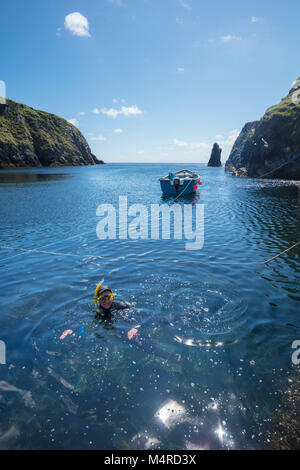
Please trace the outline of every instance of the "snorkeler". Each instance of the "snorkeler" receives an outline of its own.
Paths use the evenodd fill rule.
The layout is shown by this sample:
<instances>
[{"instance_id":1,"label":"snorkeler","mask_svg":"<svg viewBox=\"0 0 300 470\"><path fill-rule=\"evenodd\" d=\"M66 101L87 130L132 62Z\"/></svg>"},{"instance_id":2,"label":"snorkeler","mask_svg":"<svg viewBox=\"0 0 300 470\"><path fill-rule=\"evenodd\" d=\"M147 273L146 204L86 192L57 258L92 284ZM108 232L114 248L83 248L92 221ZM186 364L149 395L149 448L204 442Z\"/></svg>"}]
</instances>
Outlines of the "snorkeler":
<instances>
[{"instance_id":1,"label":"snorkeler","mask_svg":"<svg viewBox=\"0 0 300 470\"><path fill-rule=\"evenodd\" d=\"M115 295L110 288L106 285L102 285L102 283L99 283L96 288L94 296L94 302L96 306L99 301L99 307L97 307L95 318L102 321L107 323L111 323L113 319L113 315L115 311L126 309L131 307L131 304L128 302L115 302ZM134 328L132 328L128 331L127 336L129 340L138 332L139 324Z\"/></svg>"},{"instance_id":2,"label":"snorkeler","mask_svg":"<svg viewBox=\"0 0 300 470\"><path fill-rule=\"evenodd\" d=\"M137 324L126 333L127 328L117 327L113 326L115 319L114 314L121 310L127 309L133 306L128 302L121 302L115 301L115 296L110 287L106 285L102 285L103 279L97 286L94 295L94 303L96 307L96 311L95 320L100 320L104 325L106 327L113 329L118 337L123 338L124 332L126 335L128 340L132 340L138 347L148 354L163 358L173 363L177 364L181 357L180 354L174 354L163 350L163 349L156 346L143 337L139 337L138 332L140 327L149 326L149 322L153 326L158 326L158 324L170 324L171 317L166 318L166 317L155 318L151 316L146 319L141 321L141 324ZM73 330L65 330L59 339L63 340L68 335L73 334ZM131 320L137 321L132 316Z\"/></svg>"},{"instance_id":3,"label":"snorkeler","mask_svg":"<svg viewBox=\"0 0 300 470\"><path fill-rule=\"evenodd\" d=\"M97 307L96 312L95 319L100 321L106 324L112 324L114 321L114 315L117 311L129 308L132 306L129 302L121 302L115 301L115 295L112 291L111 288L106 285L102 285L102 280L97 286L95 291L94 298L94 302ZM127 333L128 340L130 340L137 334L138 328L142 325L136 325L135 327L130 329ZM62 334L59 339L62 340L67 336L73 334L73 330L67 328Z\"/></svg>"},{"instance_id":4,"label":"snorkeler","mask_svg":"<svg viewBox=\"0 0 300 470\"><path fill-rule=\"evenodd\" d=\"M132 306L129 302L115 302L115 295L109 287L101 284L100 282L96 288L94 296L94 302L96 306L99 301L99 308L97 305L95 318L107 324L112 324L114 320L113 316L114 312L128 308ZM159 357L163 358L177 364L181 357L179 354L172 354L157 347L153 344L141 339L136 336L140 327L148 324L154 320L151 316L141 324L137 325L129 330L127 333L127 338L134 341L134 343L147 353ZM155 324L162 323L169 323L167 319L163 318ZM118 336L122 338L122 333L116 331ZM119 330L114 328L112 329Z\"/></svg>"}]
</instances>

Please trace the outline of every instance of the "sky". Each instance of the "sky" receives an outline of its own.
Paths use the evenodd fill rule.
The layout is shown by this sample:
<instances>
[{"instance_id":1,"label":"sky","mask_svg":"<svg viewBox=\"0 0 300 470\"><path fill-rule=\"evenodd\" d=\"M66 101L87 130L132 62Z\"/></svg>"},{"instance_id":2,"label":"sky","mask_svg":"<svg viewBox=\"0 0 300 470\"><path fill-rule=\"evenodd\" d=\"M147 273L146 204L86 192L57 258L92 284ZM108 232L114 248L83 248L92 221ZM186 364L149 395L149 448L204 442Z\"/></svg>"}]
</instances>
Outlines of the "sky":
<instances>
[{"instance_id":1,"label":"sky","mask_svg":"<svg viewBox=\"0 0 300 470\"><path fill-rule=\"evenodd\" d=\"M279 102L288 92L292 84L300 75L299 53L300 33L300 0L243 0L209 0L47 0L2 0L1 7L0 50L1 54L0 79L6 83L6 97L39 109L59 115L76 125L86 138L94 154L106 162L208 162L213 142L218 142L222 148L222 162L226 160L237 136L246 122L260 119L268 107Z\"/></svg>"}]
</instances>

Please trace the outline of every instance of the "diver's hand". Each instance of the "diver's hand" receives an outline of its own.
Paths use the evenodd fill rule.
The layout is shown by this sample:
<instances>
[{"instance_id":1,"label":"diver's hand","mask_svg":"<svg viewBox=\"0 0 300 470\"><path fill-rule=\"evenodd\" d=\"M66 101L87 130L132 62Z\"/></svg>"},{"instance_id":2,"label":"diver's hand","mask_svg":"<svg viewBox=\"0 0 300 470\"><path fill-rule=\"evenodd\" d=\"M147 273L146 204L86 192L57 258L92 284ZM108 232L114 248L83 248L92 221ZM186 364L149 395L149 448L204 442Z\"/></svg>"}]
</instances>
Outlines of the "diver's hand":
<instances>
[{"instance_id":1,"label":"diver's hand","mask_svg":"<svg viewBox=\"0 0 300 470\"><path fill-rule=\"evenodd\" d=\"M127 334L129 340L131 340L135 334L136 335L138 333L138 329L137 328L133 328L129 330Z\"/></svg>"},{"instance_id":2,"label":"diver's hand","mask_svg":"<svg viewBox=\"0 0 300 470\"><path fill-rule=\"evenodd\" d=\"M62 340L67 336L73 333L73 331L69 329L67 330L65 330L60 337L60 340Z\"/></svg>"}]
</instances>

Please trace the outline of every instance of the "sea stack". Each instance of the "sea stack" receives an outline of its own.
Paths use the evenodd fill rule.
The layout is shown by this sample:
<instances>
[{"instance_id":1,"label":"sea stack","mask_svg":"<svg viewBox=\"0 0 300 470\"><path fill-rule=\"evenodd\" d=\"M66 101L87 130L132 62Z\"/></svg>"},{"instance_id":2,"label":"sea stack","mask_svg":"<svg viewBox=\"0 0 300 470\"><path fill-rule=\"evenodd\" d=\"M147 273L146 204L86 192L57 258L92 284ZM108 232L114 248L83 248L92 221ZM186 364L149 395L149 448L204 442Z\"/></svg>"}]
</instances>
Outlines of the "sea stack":
<instances>
[{"instance_id":1,"label":"sea stack","mask_svg":"<svg viewBox=\"0 0 300 470\"><path fill-rule=\"evenodd\" d=\"M34 167L92 165L104 163L93 155L87 142L77 127L64 119L53 114L36 110L23 104L7 99L0 106L0 169L23 167Z\"/></svg>"},{"instance_id":2,"label":"sea stack","mask_svg":"<svg viewBox=\"0 0 300 470\"><path fill-rule=\"evenodd\" d=\"M277 179L300 180L300 78L294 82L294 83L287 96L278 104L268 108L263 117L258 121L250 122L245 124L232 149L228 159L225 165L225 171L231 172L234 176L255 177Z\"/></svg>"},{"instance_id":3,"label":"sea stack","mask_svg":"<svg viewBox=\"0 0 300 470\"><path fill-rule=\"evenodd\" d=\"M222 166L221 159L221 154L222 150L218 144L219 143L214 143L211 154L208 164L209 167L218 167Z\"/></svg>"}]
</instances>

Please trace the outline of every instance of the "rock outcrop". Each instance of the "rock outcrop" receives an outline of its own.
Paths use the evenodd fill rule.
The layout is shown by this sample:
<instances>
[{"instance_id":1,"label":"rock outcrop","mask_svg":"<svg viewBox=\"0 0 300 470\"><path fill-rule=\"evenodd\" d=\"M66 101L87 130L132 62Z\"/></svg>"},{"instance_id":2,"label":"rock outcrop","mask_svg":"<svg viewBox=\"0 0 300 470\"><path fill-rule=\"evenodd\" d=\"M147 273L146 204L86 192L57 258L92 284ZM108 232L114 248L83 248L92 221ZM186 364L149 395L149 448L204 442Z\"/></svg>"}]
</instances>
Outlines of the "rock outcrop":
<instances>
[{"instance_id":1,"label":"rock outcrop","mask_svg":"<svg viewBox=\"0 0 300 470\"><path fill-rule=\"evenodd\" d=\"M25 105L7 99L5 104L0 104L0 168L32 167L55 166L90 165L105 163L101 160L98 160L91 152L90 147L81 133L76 127L67 121L55 115L42 111L38 111Z\"/></svg>"},{"instance_id":2,"label":"rock outcrop","mask_svg":"<svg viewBox=\"0 0 300 470\"><path fill-rule=\"evenodd\" d=\"M211 154L208 164L209 167L218 167L222 166L221 159L221 154L222 150L219 146L218 143L214 143Z\"/></svg>"},{"instance_id":3,"label":"rock outcrop","mask_svg":"<svg viewBox=\"0 0 300 470\"><path fill-rule=\"evenodd\" d=\"M270 107L259 121L247 123L242 130L233 147L225 166L225 171L231 172L237 176L271 178L300 180L300 77L294 84L288 95L281 100L280 104Z\"/></svg>"}]
</instances>

